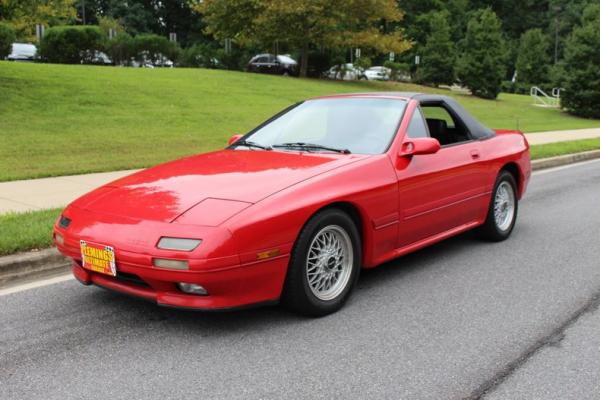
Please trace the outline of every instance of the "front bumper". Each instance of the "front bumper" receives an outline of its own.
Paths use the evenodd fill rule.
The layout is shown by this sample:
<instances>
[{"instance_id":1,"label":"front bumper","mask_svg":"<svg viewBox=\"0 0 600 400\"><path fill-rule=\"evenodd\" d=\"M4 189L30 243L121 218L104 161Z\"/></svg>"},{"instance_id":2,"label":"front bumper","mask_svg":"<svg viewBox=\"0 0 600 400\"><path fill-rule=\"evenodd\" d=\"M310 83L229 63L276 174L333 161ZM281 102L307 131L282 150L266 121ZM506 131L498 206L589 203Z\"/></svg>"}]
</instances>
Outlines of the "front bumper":
<instances>
[{"instance_id":1,"label":"front bumper","mask_svg":"<svg viewBox=\"0 0 600 400\"><path fill-rule=\"evenodd\" d=\"M117 276L115 277L91 271L83 268L78 260L74 260L72 266L73 275L84 285L94 285L151 301L163 306L201 310L220 310L238 308L260 303L276 302L280 297L289 257L286 255L259 262L222 268L208 271L173 271L143 266L139 266L117 263ZM187 294L180 291L176 285L177 282L195 283L204 287L209 293L204 296Z\"/></svg>"},{"instance_id":2,"label":"front bumper","mask_svg":"<svg viewBox=\"0 0 600 400\"><path fill-rule=\"evenodd\" d=\"M240 249L226 229L161 223L153 221L133 221L124 217L96 214L73 207L62 213L73 221L66 228L56 224L54 228L55 245L61 253L73 260L72 271L76 278L85 285L93 284L133 296L143 298L164 306L206 310L216 310L243 307L258 303L278 301L282 291L292 243L278 245L276 255L263 259L258 255L273 249ZM81 265L80 240L108 245L114 248L117 273L116 277L84 269ZM204 241L195 251L183 253L176 251L158 249L155 245L161 236L186 237L191 230ZM154 267L153 258L187 260L189 267L186 271ZM176 284L181 282L201 285L209 293L203 296L183 293ZM62 236L60 242L55 241L58 234Z\"/></svg>"},{"instance_id":3,"label":"front bumper","mask_svg":"<svg viewBox=\"0 0 600 400\"><path fill-rule=\"evenodd\" d=\"M188 259L189 270L176 270L153 267L153 257L165 257L164 251L147 249L138 253L115 248L117 277L84 269L81 265L81 255L77 246L79 242L78 237L69 236L55 228L56 232L66 236L63 243L54 242L58 249L62 254L73 259L72 272L81 283L88 285L92 284L136 297L152 301L162 306L203 310L219 310L243 307L259 303L276 302L281 295L289 258L290 244L281 247L281 254L267 259L256 260L256 252L215 258L197 259ZM206 289L208 294L203 296L184 293L177 286L178 282L197 284Z\"/></svg>"}]
</instances>

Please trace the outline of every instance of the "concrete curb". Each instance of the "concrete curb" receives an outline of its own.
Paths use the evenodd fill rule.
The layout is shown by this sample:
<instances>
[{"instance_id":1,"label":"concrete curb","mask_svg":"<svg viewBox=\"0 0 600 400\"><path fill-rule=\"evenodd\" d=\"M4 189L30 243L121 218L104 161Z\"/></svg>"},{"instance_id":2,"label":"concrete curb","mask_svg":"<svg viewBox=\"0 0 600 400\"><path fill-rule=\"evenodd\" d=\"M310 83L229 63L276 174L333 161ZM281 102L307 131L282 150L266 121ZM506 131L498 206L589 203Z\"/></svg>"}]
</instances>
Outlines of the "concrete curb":
<instances>
[{"instance_id":1,"label":"concrete curb","mask_svg":"<svg viewBox=\"0 0 600 400\"><path fill-rule=\"evenodd\" d=\"M0 288L4 287L18 280L27 279L65 272L64 273L68 272L71 262L63 256L54 248L37 251L22 253L0 257ZM585 152L542 159L532 161L532 168L534 171L544 169L600 158L600 150L594 150Z\"/></svg>"},{"instance_id":2,"label":"concrete curb","mask_svg":"<svg viewBox=\"0 0 600 400\"><path fill-rule=\"evenodd\" d=\"M45 276L62 272L67 272L71 263L68 259L63 256L54 248L16 254L0 257L0 288L9 285L15 281L38 276Z\"/></svg>"},{"instance_id":3,"label":"concrete curb","mask_svg":"<svg viewBox=\"0 0 600 400\"><path fill-rule=\"evenodd\" d=\"M535 160L532 161L532 166L533 170L537 170L561 166L579 162L589 160L600 158L600 150L592 150L590 151L582 152L578 153L570 154L547 158Z\"/></svg>"}]
</instances>

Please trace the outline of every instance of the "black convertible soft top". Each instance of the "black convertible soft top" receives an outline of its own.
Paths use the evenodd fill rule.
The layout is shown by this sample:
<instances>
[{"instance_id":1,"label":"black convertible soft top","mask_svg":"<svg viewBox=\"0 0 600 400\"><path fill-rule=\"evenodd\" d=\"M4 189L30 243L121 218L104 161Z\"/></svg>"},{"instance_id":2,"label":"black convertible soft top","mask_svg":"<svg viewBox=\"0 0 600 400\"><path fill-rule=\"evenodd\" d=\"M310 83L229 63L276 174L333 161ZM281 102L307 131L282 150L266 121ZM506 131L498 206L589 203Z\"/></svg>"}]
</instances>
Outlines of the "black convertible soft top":
<instances>
[{"instance_id":1,"label":"black convertible soft top","mask_svg":"<svg viewBox=\"0 0 600 400\"><path fill-rule=\"evenodd\" d=\"M467 112L454 98L448 96L425 94L415 94L412 98L416 99L422 104L426 105L429 104L442 104L452 113L463 122L473 139L483 140L495 136L495 132L491 129L484 126Z\"/></svg>"}]
</instances>

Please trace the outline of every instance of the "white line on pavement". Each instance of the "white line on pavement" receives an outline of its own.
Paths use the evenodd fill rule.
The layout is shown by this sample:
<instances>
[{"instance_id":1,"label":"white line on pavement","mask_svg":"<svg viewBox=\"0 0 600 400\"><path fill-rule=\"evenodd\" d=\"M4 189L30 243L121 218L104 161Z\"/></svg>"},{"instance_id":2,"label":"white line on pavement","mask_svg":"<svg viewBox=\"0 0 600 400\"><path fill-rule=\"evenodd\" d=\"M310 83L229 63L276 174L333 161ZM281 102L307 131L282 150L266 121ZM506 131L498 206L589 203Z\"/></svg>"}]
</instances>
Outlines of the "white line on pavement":
<instances>
[{"instance_id":1,"label":"white line on pavement","mask_svg":"<svg viewBox=\"0 0 600 400\"><path fill-rule=\"evenodd\" d=\"M63 282L68 281L74 279L73 275L69 271L69 274L41 280L15 286L4 289L0 289L0 296L3 296L23 291L41 287Z\"/></svg>"}]
</instances>

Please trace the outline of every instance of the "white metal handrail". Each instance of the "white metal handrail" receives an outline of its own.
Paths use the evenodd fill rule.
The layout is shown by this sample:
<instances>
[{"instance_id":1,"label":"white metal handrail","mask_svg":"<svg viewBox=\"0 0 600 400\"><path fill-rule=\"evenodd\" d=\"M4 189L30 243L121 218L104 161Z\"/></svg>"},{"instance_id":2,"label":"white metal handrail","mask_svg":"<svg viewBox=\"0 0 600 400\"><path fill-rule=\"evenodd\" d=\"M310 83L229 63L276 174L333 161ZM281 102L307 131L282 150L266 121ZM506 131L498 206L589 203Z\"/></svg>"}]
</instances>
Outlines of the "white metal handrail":
<instances>
[{"instance_id":1,"label":"white metal handrail","mask_svg":"<svg viewBox=\"0 0 600 400\"><path fill-rule=\"evenodd\" d=\"M552 88L552 96L550 96L540 88L536 86L532 86L530 90L530 95L534 100L534 105L542 107L547 107L556 108L560 107L560 96L561 88Z\"/></svg>"}]
</instances>

